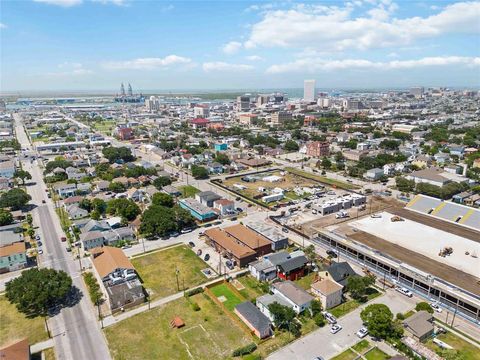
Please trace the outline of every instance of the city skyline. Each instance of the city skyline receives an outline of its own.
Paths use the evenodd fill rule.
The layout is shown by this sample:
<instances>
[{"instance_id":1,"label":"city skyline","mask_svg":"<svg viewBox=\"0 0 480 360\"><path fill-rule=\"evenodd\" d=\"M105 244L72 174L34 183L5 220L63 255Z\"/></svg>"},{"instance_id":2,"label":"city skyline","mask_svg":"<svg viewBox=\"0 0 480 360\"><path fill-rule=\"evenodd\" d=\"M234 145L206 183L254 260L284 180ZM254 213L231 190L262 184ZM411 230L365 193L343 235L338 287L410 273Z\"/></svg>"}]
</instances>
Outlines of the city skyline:
<instances>
[{"instance_id":1,"label":"city skyline","mask_svg":"<svg viewBox=\"0 0 480 360\"><path fill-rule=\"evenodd\" d=\"M385 0L310 2L257 3L248 1L228 2L140 2L124 0L38 0L19 2L3 2L0 29L2 41L1 92L25 91L117 90L121 82L131 82L134 90L165 89L226 89L301 88L305 78L315 80L317 89L336 88L404 88L417 85L428 86L477 87L480 83L480 55L479 32L480 1L404 2Z\"/></svg>"}]
</instances>

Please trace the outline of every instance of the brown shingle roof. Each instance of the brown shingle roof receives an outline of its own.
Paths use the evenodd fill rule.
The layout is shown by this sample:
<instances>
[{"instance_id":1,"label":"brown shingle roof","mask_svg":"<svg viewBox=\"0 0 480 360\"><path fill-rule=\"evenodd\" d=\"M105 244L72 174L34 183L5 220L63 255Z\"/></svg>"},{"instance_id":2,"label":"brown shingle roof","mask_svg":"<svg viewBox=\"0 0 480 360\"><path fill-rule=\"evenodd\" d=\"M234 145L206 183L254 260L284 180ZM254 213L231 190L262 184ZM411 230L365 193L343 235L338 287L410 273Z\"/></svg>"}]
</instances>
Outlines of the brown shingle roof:
<instances>
[{"instance_id":1,"label":"brown shingle roof","mask_svg":"<svg viewBox=\"0 0 480 360\"><path fill-rule=\"evenodd\" d=\"M322 294L324 295L328 295L336 292L342 289L344 287L343 286L328 278L327 278L322 279L322 280L314 282L311 286L311 288L318 291Z\"/></svg>"},{"instance_id":2,"label":"brown shingle roof","mask_svg":"<svg viewBox=\"0 0 480 360\"><path fill-rule=\"evenodd\" d=\"M26 246L24 242L16 242L9 245L1 247L0 248L0 257L9 256L14 254L18 254L23 253L26 251Z\"/></svg>"},{"instance_id":3,"label":"brown shingle roof","mask_svg":"<svg viewBox=\"0 0 480 360\"><path fill-rule=\"evenodd\" d=\"M98 273L102 278L106 276L115 270L119 268L124 269L131 269L135 270L134 266L131 263L121 249L113 247L105 246L106 247L92 249L91 253L94 255L93 263Z\"/></svg>"},{"instance_id":4,"label":"brown shingle roof","mask_svg":"<svg viewBox=\"0 0 480 360\"><path fill-rule=\"evenodd\" d=\"M232 253L235 257L239 259L254 255L255 255L255 251L252 250L248 247L244 245L239 243L232 237L225 232L217 228L212 228L214 229L209 229L205 231L205 235L212 240L217 243L222 247L226 249Z\"/></svg>"},{"instance_id":5,"label":"brown shingle roof","mask_svg":"<svg viewBox=\"0 0 480 360\"><path fill-rule=\"evenodd\" d=\"M28 340L26 337L25 339L15 342L1 348L0 351L0 358L3 360L26 360L30 359L30 350Z\"/></svg>"},{"instance_id":6,"label":"brown shingle roof","mask_svg":"<svg viewBox=\"0 0 480 360\"><path fill-rule=\"evenodd\" d=\"M241 224L237 224L226 228L223 230L240 241L252 249L257 249L267 245L271 245L271 242L261 235L254 231L248 228Z\"/></svg>"}]
</instances>

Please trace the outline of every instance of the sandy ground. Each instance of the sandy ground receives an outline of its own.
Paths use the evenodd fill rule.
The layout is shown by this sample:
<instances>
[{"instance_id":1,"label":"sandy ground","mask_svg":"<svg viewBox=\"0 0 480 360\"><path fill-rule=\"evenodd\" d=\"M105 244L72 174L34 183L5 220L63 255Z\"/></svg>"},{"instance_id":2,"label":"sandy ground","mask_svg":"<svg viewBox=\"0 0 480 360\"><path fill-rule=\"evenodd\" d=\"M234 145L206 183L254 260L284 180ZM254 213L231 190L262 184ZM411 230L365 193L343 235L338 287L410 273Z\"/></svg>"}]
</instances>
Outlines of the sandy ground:
<instances>
[{"instance_id":1,"label":"sandy ground","mask_svg":"<svg viewBox=\"0 0 480 360\"><path fill-rule=\"evenodd\" d=\"M480 244L471 240L407 219L401 222L391 222L392 215L386 212L382 212L382 218L376 218L366 217L348 224L353 227L410 250L421 254L433 260L440 262L474 276L480 277ZM439 257L438 252L445 247L452 247L454 252L450 255L445 257ZM467 252L478 255L477 258L464 254Z\"/></svg>"}]
</instances>

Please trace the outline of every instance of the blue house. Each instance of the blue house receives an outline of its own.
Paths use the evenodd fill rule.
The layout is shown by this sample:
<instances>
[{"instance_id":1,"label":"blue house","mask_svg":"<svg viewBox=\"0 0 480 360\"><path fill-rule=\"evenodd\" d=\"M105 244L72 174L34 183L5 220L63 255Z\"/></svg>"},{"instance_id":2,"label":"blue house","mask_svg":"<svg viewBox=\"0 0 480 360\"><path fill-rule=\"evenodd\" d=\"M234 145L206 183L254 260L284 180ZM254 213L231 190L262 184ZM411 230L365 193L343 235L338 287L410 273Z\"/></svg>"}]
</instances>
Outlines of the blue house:
<instances>
[{"instance_id":1,"label":"blue house","mask_svg":"<svg viewBox=\"0 0 480 360\"><path fill-rule=\"evenodd\" d=\"M211 220L217 217L217 214L211 209L192 198L187 198L179 201L180 207L189 211L191 215L195 218L200 221L206 221Z\"/></svg>"},{"instance_id":2,"label":"blue house","mask_svg":"<svg viewBox=\"0 0 480 360\"><path fill-rule=\"evenodd\" d=\"M228 149L228 144L224 143L219 143L221 144L215 144L214 147L215 151L224 151Z\"/></svg>"},{"instance_id":3,"label":"blue house","mask_svg":"<svg viewBox=\"0 0 480 360\"><path fill-rule=\"evenodd\" d=\"M221 163L214 162L212 163L210 163L207 167L210 173L213 174L218 174L223 173L223 165L219 164Z\"/></svg>"}]
</instances>

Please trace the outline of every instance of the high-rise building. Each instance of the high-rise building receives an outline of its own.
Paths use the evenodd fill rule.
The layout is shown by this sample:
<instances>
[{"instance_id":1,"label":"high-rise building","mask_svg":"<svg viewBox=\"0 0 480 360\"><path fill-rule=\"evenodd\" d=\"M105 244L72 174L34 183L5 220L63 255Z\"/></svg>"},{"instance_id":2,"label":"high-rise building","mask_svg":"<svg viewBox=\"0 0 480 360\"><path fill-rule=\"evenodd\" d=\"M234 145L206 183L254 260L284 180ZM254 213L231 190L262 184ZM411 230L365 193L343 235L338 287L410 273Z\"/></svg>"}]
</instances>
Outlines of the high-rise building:
<instances>
[{"instance_id":1,"label":"high-rise building","mask_svg":"<svg viewBox=\"0 0 480 360\"><path fill-rule=\"evenodd\" d=\"M273 113L271 116L271 122L274 124L282 125L287 122L292 120L292 114L289 112L280 111L280 112Z\"/></svg>"},{"instance_id":2,"label":"high-rise building","mask_svg":"<svg viewBox=\"0 0 480 360\"><path fill-rule=\"evenodd\" d=\"M160 103L158 98L154 96L149 97L151 98L145 100L145 106L148 112L156 112L160 110Z\"/></svg>"},{"instance_id":3,"label":"high-rise building","mask_svg":"<svg viewBox=\"0 0 480 360\"><path fill-rule=\"evenodd\" d=\"M423 96L424 92L424 87L413 87L411 88L410 89L410 94L416 96L414 97L419 97Z\"/></svg>"},{"instance_id":4,"label":"high-rise building","mask_svg":"<svg viewBox=\"0 0 480 360\"><path fill-rule=\"evenodd\" d=\"M270 96L271 95L258 94L257 96L256 105L259 107L263 105L268 103Z\"/></svg>"},{"instance_id":5,"label":"high-rise building","mask_svg":"<svg viewBox=\"0 0 480 360\"><path fill-rule=\"evenodd\" d=\"M120 95L125 96L125 90L123 82L122 84L121 82Z\"/></svg>"},{"instance_id":6,"label":"high-rise building","mask_svg":"<svg viewBox=\"0 0 480 360\"><path fill-rule=\"evenodd\" d=\"M238 96L237 99L237 111L243 112L245 111L249 111L250 107L250 97L245 95L243 96Z\"/></svg>"},{"instance_id":7,"label":"high-rise building","mask_svg":"<svg viewBox=\"0 0 480 360\"><path fill-rule=\"evenodd\" d=\"M128 83L128 96L132 97L133 95L133 91L130 83Z\"/></svg>"},{"instance_id":8,"label":"high-rise building","mask_svg":"<svg viewBox=\"0 0 480 360\"><path fill-rule=\"evenodd\" d=\"M310 102L315 102L315 84L316 84L315 80L305 80L304 83L304 101L307 102L312 103Z\"/></svg>"},{"instance_id":9,"label":"high-rise building","mask_svg":"<svg viewBox=\"0 0 480 360\"><path fill-rule=\"evenodd\" d=\"M197 118L207 118L210 116L209 107L208 105L204 104L196 104L194 108L194 117Z\"/></svg>"}]
</instances>

